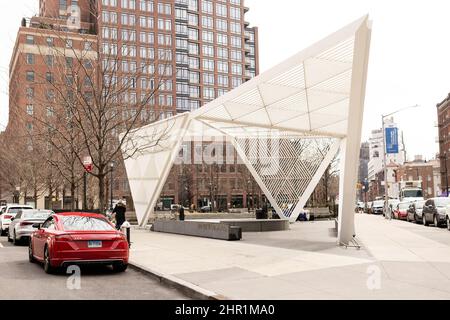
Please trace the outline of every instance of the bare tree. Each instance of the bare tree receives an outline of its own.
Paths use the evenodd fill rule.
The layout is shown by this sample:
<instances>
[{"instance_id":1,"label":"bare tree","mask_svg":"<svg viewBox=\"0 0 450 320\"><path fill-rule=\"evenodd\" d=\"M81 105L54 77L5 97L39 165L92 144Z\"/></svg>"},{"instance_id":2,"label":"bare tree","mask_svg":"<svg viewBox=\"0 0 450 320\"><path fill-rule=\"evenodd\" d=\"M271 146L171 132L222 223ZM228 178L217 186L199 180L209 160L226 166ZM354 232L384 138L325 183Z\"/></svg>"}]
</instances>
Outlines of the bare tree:
<instances>
[{"instance_id":1,"label":"bare tree","mask_svg":"<svg viewBox=\"0 0 450 320\"><path fill-rule=\"evenodd\" d=\"M39 29L42 38L47 40L45 51L40 47L39 58L45 59L47 69L45 73L36 73L34 86L41 94L35 96L34 104L40 112L33 113L32 118L36 124L35 137L46 143L51 156L47 160L70 186L73 209L75 190L81 176L84 157L92 159L93 171L88 173L97 179L99 204L101 210L106 209L107 197L105 190L106 177L111 171L110 162L121 164L123 159L136 156L140 152L160 145L163 140L168 139L169 124L149 135L139 136L134 129L158 120L172 107L173 97L163 91L172 92L172 58L170 50L159 50L157 54L149 52L147 57L141 56L140 66L126 58L136 56L136 47L127 44L128 39L121 38L122 47L118 47L117 34L102 42L97 41L101 35L77 34L76 38L81 40L74 40L73 34L60 25L41 22ZM93 5L91 15L99 20L97 7ZM16 108L22 113L20 117L25 117L23 109Z\"/></svg>"}]
</instances>

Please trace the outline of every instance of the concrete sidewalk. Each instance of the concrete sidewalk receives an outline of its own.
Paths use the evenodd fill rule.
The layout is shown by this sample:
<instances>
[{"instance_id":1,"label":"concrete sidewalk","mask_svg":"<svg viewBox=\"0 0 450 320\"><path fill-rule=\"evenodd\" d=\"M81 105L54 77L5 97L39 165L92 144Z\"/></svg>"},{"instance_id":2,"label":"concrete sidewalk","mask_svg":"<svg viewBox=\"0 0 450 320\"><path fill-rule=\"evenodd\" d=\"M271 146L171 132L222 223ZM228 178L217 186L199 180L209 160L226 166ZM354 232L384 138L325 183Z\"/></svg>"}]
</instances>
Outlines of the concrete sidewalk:
<instances>
[{"instance_id":1,"label":"concrete sidewalk","mask_svg":"<svg viewBox=\"0 0 450 320\"><path fill-rule=\"evenodd\" d=\"M334 226L334 221L320 221L296 224L288 231L265 233L244 233L242 241L231 242L158 233L142 230L134 230L132 237L131 263L171 281L200 292L205 296L233 299L405 299L450 299L450 232L444 229L428 228L399 221L388 221L378 216L357 215L358 240L363 244L362 250L339 248L331 231Z\"/></svg>"}]
</instances>

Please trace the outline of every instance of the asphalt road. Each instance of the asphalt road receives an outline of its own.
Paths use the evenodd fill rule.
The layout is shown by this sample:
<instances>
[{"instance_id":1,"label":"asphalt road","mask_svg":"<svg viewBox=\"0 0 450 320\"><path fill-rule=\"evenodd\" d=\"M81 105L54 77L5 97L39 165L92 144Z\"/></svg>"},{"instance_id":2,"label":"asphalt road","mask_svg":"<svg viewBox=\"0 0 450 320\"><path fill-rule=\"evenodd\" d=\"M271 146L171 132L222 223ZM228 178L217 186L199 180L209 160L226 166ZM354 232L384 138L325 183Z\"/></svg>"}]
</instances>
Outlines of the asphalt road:
<instances>
[{"instance_id":1,"label":"asphalt road","mask_svg":"<svg viewBox=\"0 0 450 320\"><path fill-rule=\"evenodd\" d=\"M0 299L38 299L49 300L60 299L64 300L68 299L133 300L180 300L189 298L177 290L163 285L151 278L130 268L125 273L114 273L108 266L94 266L81 268L81 277L77 278L63 272L53 275L46 274L39 263L30 263L28 259L27 246L14 246L6 241L6 237L0 237Z\"/></svg>"}]
</instances>

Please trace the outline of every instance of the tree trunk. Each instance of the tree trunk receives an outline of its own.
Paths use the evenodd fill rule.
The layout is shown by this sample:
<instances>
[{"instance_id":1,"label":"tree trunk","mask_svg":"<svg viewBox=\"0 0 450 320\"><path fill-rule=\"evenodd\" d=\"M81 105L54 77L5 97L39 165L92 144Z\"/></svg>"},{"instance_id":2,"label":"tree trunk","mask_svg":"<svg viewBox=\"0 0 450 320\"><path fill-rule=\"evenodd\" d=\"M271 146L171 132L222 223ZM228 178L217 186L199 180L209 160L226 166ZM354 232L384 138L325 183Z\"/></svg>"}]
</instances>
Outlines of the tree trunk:
<instances>
[{"instance_id":1,"label":"tree trunk","mask_svg":"<svg viewBox=\"0 0 450 320\"><path fill-rule=\"evenodd\" d=\"M34 188L34 196L33 194L35 205L36 210L37 208L38 197L37 192L38 194L37 190L37 186L35 183Z\"/></svg>"},{"instance_id":2,"label":"tree trunk","mask_svg":"<svg viewBox=\"0 0 450 320\"><path fill-rule=\"evenodd\" d=\"M98 179L99 195L99 208L102 213L105 213L106 198L105 185L105 174L103 173L98 175Z\"/></svg>"},{"instance_id":3,"label":"tree trunk","mask_svg":"<svg viewBox=\"0 0 450 320\"><path fill-rule=\"evenodd\" d=\"M72 177L71 186L71 202L70 209L71 211L75 210L75 203L76 199L75 194L76 184L75 186L75 181L74 177Z\"/></svg>"}]
</instances>

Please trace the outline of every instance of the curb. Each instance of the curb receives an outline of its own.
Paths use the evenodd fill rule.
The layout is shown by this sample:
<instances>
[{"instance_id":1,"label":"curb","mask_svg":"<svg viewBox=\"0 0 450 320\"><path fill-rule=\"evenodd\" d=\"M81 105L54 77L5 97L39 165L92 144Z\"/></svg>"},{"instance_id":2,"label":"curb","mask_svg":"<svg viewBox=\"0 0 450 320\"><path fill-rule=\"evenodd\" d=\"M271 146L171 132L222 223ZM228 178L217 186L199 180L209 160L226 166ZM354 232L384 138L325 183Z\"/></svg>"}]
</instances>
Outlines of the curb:
<instances>
[{"instance_id":1,"label":"curb","mask_svg":"<svg viewBox=\"0 0 450 320\"><path fill-rule=\"evenodd\" d=\"M189 297L198 300L227 300L229 299L212 291L207 290L183 280L173 276L165 274L160 273L152 270L148 268L133 262L129 262L129 267L134 270L144 274L160 282L160 283L168 285L180 291Z\"/></svg>"}]
</instances>

